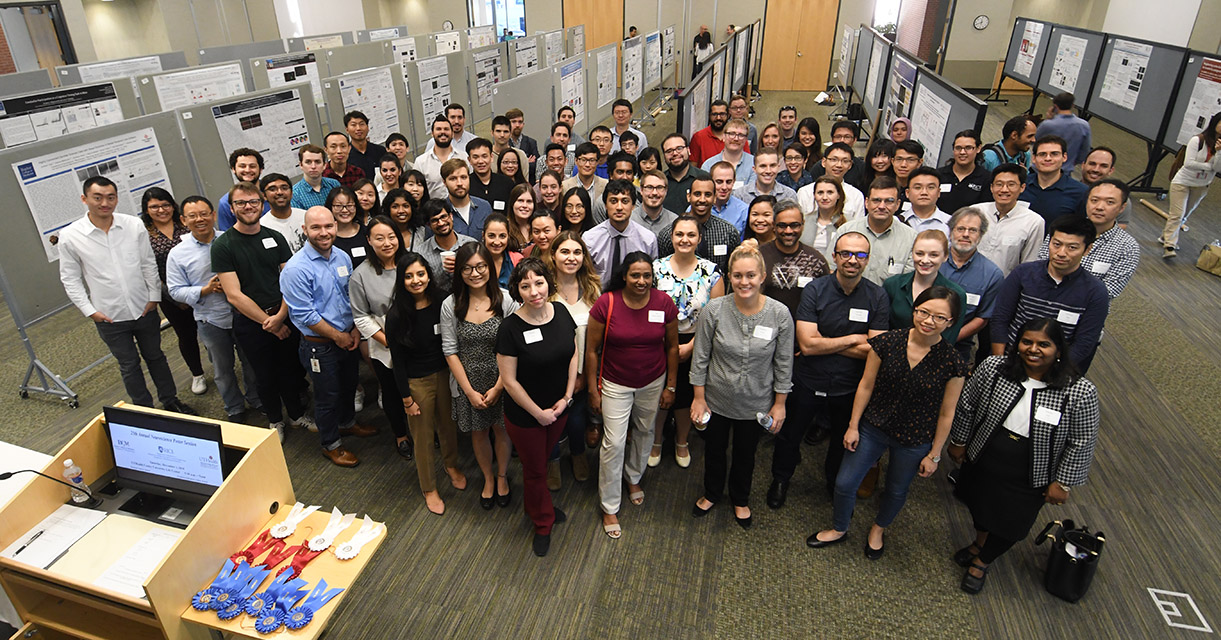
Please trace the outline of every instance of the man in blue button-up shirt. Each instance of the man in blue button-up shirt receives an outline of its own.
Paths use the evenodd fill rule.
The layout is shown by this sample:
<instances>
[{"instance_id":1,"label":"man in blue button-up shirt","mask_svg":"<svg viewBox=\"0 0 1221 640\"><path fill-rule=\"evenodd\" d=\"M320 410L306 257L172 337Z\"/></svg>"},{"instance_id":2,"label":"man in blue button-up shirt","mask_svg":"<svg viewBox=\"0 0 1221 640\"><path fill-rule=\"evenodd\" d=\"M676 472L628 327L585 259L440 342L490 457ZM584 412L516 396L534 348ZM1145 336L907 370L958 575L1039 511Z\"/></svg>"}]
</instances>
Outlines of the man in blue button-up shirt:
<instances>
[{"instance_id":1,"label":"man in blue button-up shirt","mask_svg":"<svg viewBox=\"0 0 1221 640\"><path fill-rule=\"evenodd\" d=\"M215 229L216 215L209 200L201 196L190 196L182 202L182 219L192 233L169 252L166 264L166 284L172 298L193 308L199 336L205 347L213 364L216 386L222 397L229 422L242 422L247 401L252 408L260 409L262 405L257 393L255 370L242 351L237 350L233 329L232 306L228 303L218 275L212 270L211 251L212 242L218 234ZM241 357L246 390L244 394L238 384L234 368L235 353Z\"/></svg>"},{"instance_id":2,"label":"man in blue button-up shirt","mask_svg":"<svg viewBox=\"0 0 1221 640\"><path fill-rule=\"evenodd\" d=\"M355 467L360 461L342 446L341 435L370 436L377 430L356 424L354 406L358 375L360 334L355 326L348 294L348 286L353 262L345 252L333 248L337 226L333 214L324 207L313 207L306 211L304 227L308 242L304 248L288 260L280 276L280 287L293 324L301 331L303 339L299 348L300 357L312 380L315 405L315 417L325 456L338 466Z\"/></svg>"}]
</instances>

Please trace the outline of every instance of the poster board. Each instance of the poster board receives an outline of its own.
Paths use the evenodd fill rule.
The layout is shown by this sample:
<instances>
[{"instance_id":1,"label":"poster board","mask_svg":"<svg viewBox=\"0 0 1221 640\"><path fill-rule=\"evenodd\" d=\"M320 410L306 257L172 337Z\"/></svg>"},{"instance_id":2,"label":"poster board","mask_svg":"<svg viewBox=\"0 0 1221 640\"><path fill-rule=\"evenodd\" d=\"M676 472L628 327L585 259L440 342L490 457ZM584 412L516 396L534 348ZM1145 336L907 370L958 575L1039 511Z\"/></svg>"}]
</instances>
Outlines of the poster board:
<instances>
[{"instance_id":1,"label":"poster board","mask_svg":"<svg viewBox=\"0 0 1221 640\"><path fill-rule=\"evenodd\" d=\"M178 108L231 97L245 93L249 84L243 65L236 60L217 64L189 68L182 70L140 76L136 79L145 112L171 111Z\"/></svg>"},{"instance_id":2,"label":"poster board","mask_svg":"<svg viewBox=\"0 0 1221 640\"><path fill-rule=\"evenodd\" d=\"M355 40L356 44L403 38L408 36L408 28L404 25L375 29L356 30Z\"/></svg>"},{"instance_id":3,"label":"poster board","mask_svg":"<svg viewBox=\"0 0 1221 640\"><path fill-rule=\"evenodd\" d=\"M611 43L585 53L586 105L586 125L589 129L610 117L611 104L618 96L618 43ZM583 136L586 131L581 131Z\"/></svg>"},{"instance_id":4,"label":"poster board","mask_svg":"<svg viewBox=\"0 0 1221 640\"><path fill-rule=\"evenodd\" d=\"M492 90L496 85L509 79L508 68L507 48L504 43L493 43L489 45L463 51L466 61L468 88L471 103L467 117L470 124L476 123L491 118L494 113L492 109Z\"/></svg>"},{"instance_id":5,"label":"poster board","mask_svg":"<svg viewBox=\"0 0 1221 640\"><path fill-rule=\"evenodd\" d=\"M896 46L892 46L889 70L886 76L886 93L883 123L887 128L897 117L909 117L916 78L918 69L924 67L919 59Z\"/></svg>"},{"instance_id":6,"label":"poster board","mask_svg":"<svg viewBox=\"0 0 1221 640\"><path fill-rule=\"evenodd\" d=\"M355 44L353 32L348 31L299 37L286 38L287 52L315 51L320 49L335 48Z\"/></svg>"},{"instance_id":7,"label":"poster board","mask_svg":"<svg viewBox=\"0 0 1221 640\"><path fill-rule=\"evenodd\" d=\"M1048 45L1048 52L1036 85L1037 90L1051 96L1066 91L1073 93L1078 104L1084 104L1094 81L1106 36L1102 33L1058 25L1052 25Z\"/></svg>"},{"instance_id":8,"label":"poster board","mask_svg":"<svg viewBox=\"0 0 1221 640\"><path fill-rule=\"evenodd\" d=\"M50 70L44 69L39 69L34 71L16 73L0 74L0 96L12 96L49 89L53 87Z\"/></svg>"},{"instance_id":9,"label":"poster board","mask_svg":"<svg viewBox=\"0 0 1221 640\"><path fill-rule=\"evenodd\" d=\"M732 58L733 66L730 76L729 96L738 93L747 83L748 77L748 57L751 25L747 25L737 31L733 39L733 54Z\"/></svg>"},{"instance_id":10,"label":"poster board","mask_svg":"<svg viewBox=\"0 0 1221 640\"><path fill-rule=\"evenodd\" d=\"M139 101L131 83L111 80L102 83L52 88L0 98L0 148L9 148L58 138L69 133L89 130L141 116Z\"/></svg>"},{"instance_id":11,"label":"poster board","mask_svg":"<svg viewBox=\"0 0 1221 640\"><path fill-rule=\"evenodd\" d=\"M529 36L508 41L508 57L510 69L514 78L542 69L545 62L545 51L542 36Z\"/></svg>"},{"instance_id":12,"label":"poster board","mask_svg":"<svg viewBox=\"0 0 1221 640\"><path fill-rule=\"evenodd\" d=\"M1032 87L1036 86L1038 78L1049 50L1048 42L1052 24L1020 16L1014 24L1003 66L1002 75Z\"/></svg>"},{"instance_id":13,"label":"poster board","mask_svg":"<svg viewBox=\"0 0 1221 640\"><path fill-rule=\"evenodd\" d=\"M1213 114L1221 111L1221 56L1192 51L1188 56L1185 70L1169 115L1166 128L1160 142L1164 147L1175 151L1193 136L1201 132Z\"/></svg>"},{"instance_id":14,"label":"poster board","mask_svg":"<svg viewBox=\"0 0 1221 640\"><path fill-rule=\"evenodd\" d=\"M642 36L637 36L623 41L622 58L622 92L623 98L634 103L642 97L644 76L643 72L644 62L644 45Z\"/></svg>"},{"instance_id":15,"label":"poster board","mask_svg":"<svg viewBox=\"0 0 1221 640\"><path fill-rule=\"evenodd\" d=\"M725 93L725 89L727 81L726 74L729 70L727 61L728 57L728 45L723 45L712 54L704 64L711 69L710 86L710 91L711 101L726 99Z\"/></svg>"},{"instance_id":16,"label":"poster board","mask_svg":"<svg viewBox=\"0 0 1221 640\"><path fill-rule=\"evenodd\" d=\"M861 78L861 85L858 89L862 96L861 102L871 120L880 111L885 99L886 78L888 73L890 60L889 50L892 44L874 30L863 27L858 42L857 65L860 71L856 74Z\"/></svg>"},{"instance_id":17,"label":"poster board","mask_svg":"<svg viewBox=\"0 0 1221 640\"><path fill-rule=\"evenodd\" d=\"M982 131L988 104L924 67L919 67L911 107L912 137L925 145L925 165L939 167L951 159L955 134L966 129Z\"/></svg>"},{"instance_id":18,"label":"poster board","mask_svg":"<svg viewBox=\"0 0 1221 640\"><path fill-rule=\"evenodd\" d=\"M568 58L586 54L585 32L585 25L576 25L565 29L566 51Z\"/></svg>"},{"instance_id":19,"label":"poster board","mask_svg":"<svg viewBox=\"0 0 1221 640\"><path fill-rule=\"evenodd\" d=\"M662 45L663 75L666 75L677 62L677 52L681 51L681 47L676 41L676 26L672 24L663 29L661 33L662 37Z\"/></svg>"},{"instance_id":20,"label":"poster board","mask_svg":"<svg viewBox=\"0 0 1221 640\"><path fill-rule=\"evenodd\" d=\"M460 31L436 32L429 35L430 41L429 56L447 55L461 50L462 46L462 35Z\"/></svg>"},{"instance_id":21,"label":"poster board","mask_svg":"<svg viewBox=\"0 0 1221 640\"><path fill-rule=\"evenodd\" d=\"M269 41L202 48L199 52L200 66L237 60L243 64L243 71L248 83L246 88L248 91L254 89L253 78L246 63L249 59L273 56L286 53L285 40L274 40Z\"/></svg>"},{"instance_id":22,"label":"poster board","mask_svg":"<svg viewBox=\"0 0 1221 640\"><path fill-rule=\"evenodd\" d=\"M419 35L417 36L408 36L390 41L390 59L392 63L410 62L428 56L430 41L429 35Z\"/></svg>"},{"instance_id":23,"label":"poster board","mask_svg":"<svg viewBox=\"0 0 1221 640\"><path fill-rule=\"evenodd\" d=\"M461 36L460 45L462 50L485 47L498 43L494 25L487 25L485 26L477 26L469 28L463 31Z\"/></svg>"},{"instance_id":24,"label":"poster board","mask_svg":"<svg viewBox=\"0 0 1221 640\"><path fill-rule=\"evenodd\" d=\"M853 56L856 34L856 30L849 25L845 25L840 41L839 58L837 64L837 82L841 88L848 89L851 85L853 69L851 65Z\"/></svg>"},{"instance_id":25,"label":"poster board","mask_svg":"<svg viewBox=\"0 0 1221 640\"><path fill-rule=\"evenodd\" d=\"M59 81L59 86L88 83L95 83L111 79L126 77L134 79L138 75L169 70L182 69L188 66L184 52L175 51L173 52L98 62L59 66L55 67L55 74Z\"/></svg>"},{"instance_id":26,"label":"poster board","mask_svg":"<svg viewBox=\"0 0 1221 640\"><path fill-rule=\"evenodd\" d=\"M506 80L493 88L491 108L494 113L502 114L512 108L518 108L527 114L554 114L559 107L555 102L554 89L559 76L558 68L551 68ZM550 133L550 122L540 117L527 117L524 132L537 140L548 140Z\"/></svg>"},{"instance_id":27,"label":"poster board","mask_svg":"<svg viewBox=\"0 0 1221 640\"><path fill-rule=\"evenodd\" d=\"M644 92L658 87L662 78L664 63L660 30L644 36L643 83Z\"/></svg>"},{"instance_id":28,"label":"poster board","mask_svg":"<svg viewBox=\"0 0 1221 640\"><path fill-rule=\"evenodd\" d=\"M434 56L402 64L415 130L413 148L422 149L429 137L430 126L436 114L443 113L445 106L452 102L462 104L470 114L470 101L465 64L466 58L461 51L444 56Z\"/></svg>"},{"instance_id":29,"label":"poster board","mask_svg":"<svg viewBox=\"0 0 1221 640\"><path fill-rule=\"evenodd\" d=\"M368 116L369 131L368 139L380 144L392 133L411 129L410 113L404 88L402 71L399 63L350 72L324 79L323 85L329 124L335 130L342 127L344 114L357 109Z\"/></svg>"},{"instance_id":30,"label":"poster board","mask_svg":"<svg viewBox=\"0 0 1221 640\"><path fill-rule=\"evenodd\" d=\"M549 67L554 66L567 57L564 40L564 29L543 33L542 35L544 55L544 66Z\"/></svg>"},{"instance_id":31,"label":"poster board","mask_svg":"<svg viewBox=\"0 0 1221 640\"><path fill-rule=\"evenodd\" d=\"M711 67L706 65L687 86L678 93L677 124L677 129L688 141L695 132L707 127L708 117L708 110L712 101L711 94Z\"/></svg>"},{"instance_id":32,"label":"poster board","mask_svg":"<svg viewBox=\"0 0 1221 640\"><path fill-rule=\"evenodd\" d=\"M1147 141L1156 142L1160 140L1186 59L1186 49L1165 44L1108 34L1096 75L1085 109L1090 113Z\"/></svg>"},{"instance_id":33,"label":"poster board","mask_svg":"<svg viewBox=\"0 0 1221 640\"><path fill-rule=\"evenodd\" d=\"M568 106L572 108L575 114L574 127L578 130L587 130L586 121L587 97L586 84L585 56L581 55L567 60L555 69L558 76L556 83L555 105L556 113L563 106ZM546 136L551 136L548 129Z\"/></svg>"},{"instance_id":34,"label":"poster board","mask_svg":"<svg viewBox=\"0 0 1221 640\"><path fill-rule=\"evenodd\" d=\"M329 75L334 76L358 70L391 64L393 61L392 40L383 40L368 43L360 44L322 51L320 57L325 57Z\"/></svg>"}]
</instances>

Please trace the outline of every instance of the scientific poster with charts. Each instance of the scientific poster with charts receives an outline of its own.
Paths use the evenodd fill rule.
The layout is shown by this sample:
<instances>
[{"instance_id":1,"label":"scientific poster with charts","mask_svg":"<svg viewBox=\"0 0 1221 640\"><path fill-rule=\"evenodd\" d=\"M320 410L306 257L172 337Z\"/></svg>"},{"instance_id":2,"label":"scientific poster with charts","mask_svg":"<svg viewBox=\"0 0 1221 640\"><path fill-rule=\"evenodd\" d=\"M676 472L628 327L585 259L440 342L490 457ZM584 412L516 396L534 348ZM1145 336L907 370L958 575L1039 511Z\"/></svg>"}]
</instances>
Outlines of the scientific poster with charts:
<instances>
[{"instance_id":1,"label":"scientific poster with charts","mask_svg":"<svg viewBox=\"0 0 1221 640\"><path fill-rule=\"evenodd\" d=\"M496 40L495 27L490 25L488 26L474 27L467 29L467 34L469 47L473 49L494 44L496 44Z\"/></svg>"},{"instance_id":2,"label":"scientific poster with charts","mask_svg":"<svg viewBox=\"0 0 1221 640\"><path fill-rule=\"evenodd\" d=\"M383 140L392 133L399 131L399 117L393 83L393 74L391 68L379 68L345 74L337 79L344 113L354 110L362 111L368 118L369 140Z\"/></svg>"},{"instance_id":3,"label":"scientific poster with charts","mask_svg":"<svg viewBox=\"0 0 1221 640\"><path fill-rule=\"evenodd\" d=\"M1067 34L1062 34L1060 44L1055 56L1049 82L1051 86L1066 92L1071 92L1075 90L1087 45L1087 40Z\"/></svg>"},{"instance_id":4,"label":"scientific poster with charts","mask_svg":"<svg viewBox=\"0 0 1221 640\"><path fill-rule=\"evenodd\" d=\"M439 56L459 51L460 49L460 33L456 31L450 32L443 32L435 34L436 54Z\"/></svg>"},{"instance_id":5,"label":"scientific poster with charts","mask_svg":"<svg viewBox=\"0 0 1221 640\"><path fill-rule=\"evenodd\" d=\"M664 29L662 35L663 57L663 65L667 67L674 64L675 60L675 26L669 26Z\"/></svg>"},{"instance_id":6,"label":"scientific poster with charts","mask_svg":"<svg viewBox=\"0 0 1221 640\"><path fill-rule=\"evenodd\" d=\"M334 35L320 36L305 38L303 42L306 51L311 51L328 48L335 48L344 46L343 35L338 34Z\"/></svg>"},{"instance_id":7,"label":"scientific poster with charts","mask_svg":"<svg viewBox=\"0 0 1221 640\"><path fill-rule=\"evenodd\" d=\"M578 54L582 54L586 51L584 25L577 25L573 32L573 45L574 55Z\"/></svg>"},{"instance_id":8,"label":"scientific poster with charts","mask_svg":"<svg viewBox=\"0 0 1221 640\"><path fill-rule=\"evenodd\" d=\"M390 40L400 38L400 29L396 27L392 28L378 29L368 31L368 37L371 42L375 41Z\"/></svg>"},{"instance_id":9,"label":"scientific poster with charts","mask_svg":"<svg viewBox=\"0 0 1221 640\"><path fill-rule=\"evenodd\" d=\"M563 65L560 69L560 97L562 105L569 106L574 110L576 122L583 122L585 118L585 73L583 67L583 61L580 56Z\"/></svg>"},{"instance_id":10,"label":"scientific poster with charts","mask_svg":"<svg viewBox=\"0 0 1221 640\"><path fill-rule=\"evenodd\" d=\"M623 89L623 97L628 100L634 102L642 96L642 52L641 39L637 37L623 42L623 73L622 77Z\"/></svg>"},{"instance_id":11,"label":"scientific poster with charts","mask_svg":"<svg viewBox=\"0 0 1221 640\"><path fill-rule=\"evenodd\" d=\"M1138 99L1152 50L1152 45L1120 39L1116 39L1103 82L1099 97L1129 110L1133 110Z\"/></svg>"},{"instance_id":12,"label":"scientific poster with charts","mask_svg":"<svg viewBox=\"0 0 1221 640\"><path fill-rule=\"evenodd\" d=\"M897 117L908 117L910 112L910 103L916 79L917 71L915 64L903 56L895 55L892 59L891 77L886 104L886 125L889 126Z\"/></svg>"},{"instance_id":13,"label":"scientific poster with charts","mask_svg":"<svg viewBox=\"0 0 1221 640\"><path fill-rule=\"evenodd\" d=\"M421 60L417 62L417 72L419 77L420 95L426 128L430 128L433 121L437 115L443 112L445 106L449 104L451 97L447 62L444 57L439 56Z\"/></svg>"},{"instance_id":14,"label":"scientific poster with charts","mask_svg":"<svg viewBox=\"0 0 1221 640\"><path fill-rule=\"evenodd\" d=\"M850 26L845 26L842 36L840 55L838 64L839 84L846 87L850 80L849 75L849 69L851 60L854 35L854 29Z\"/></svg>"},{"instance_id":15,"label":"scientific poster with charts","mask_svg":"<svg viewBox=\"0 0 1221 640\"><path fill-rule=\"evenodd\" d=\"M239 62L215 67L200 68L165 74L151 77L163 112L187 106L224 99L245 93L245 83ZM150 80L145 78L140 81L146 83Z\"/></svg>"},{"instance_id":16,"label":"scientific poster with charts","mask_svg":"<svg viewBox=\"0 0 1221 640\"><path fill-rule=\"evenodd\" d=\"M123 116L113 83L108 82L101 84L69 87L21 97L3 99L0 103L0 140L6 148L54 138L64 135L122 121Z\"/></svg>"},{"instance_id":17,"label":"scientific poster with charts","mask_svg":"<svg viewBox=\"0 0 1221 640\"><path fill-rule=\"evenodd\" d=\"M661 41L661 37L659 32L655 32L645 37L645 55L644 78L644 87L650 87L656 85L660 80L662 72Z\"/></svg>"},{"instance_id":18,"label":"scientific poster with charts","mask_svg":"<svg viewBox=\"0 0 1221 640\"><path fill-rule=\"evenodd\" d=\"M1221 112L1221 60L1205 58L1194 82L1192 91L1176 141L1184 146L1194 136L1201 132L1215 113Z\"/></svg>"},{"instance_id":19,"label":"scientific poster with charts","mask_svg":"<svg viewBox=\"0 0 1221 640\"><path fill-rule=\"evenodd\" d=\"M912 122L912 138L918 141L924 146L925 152L924 165L934 167L940 166L940 155L951 111L950 105L923 85L913 105L910 118Z\"/></svg>"},{"instance_id":20,"label":"scientific poster with charts","mask_svg":"<svg viewBox=\"0 0 1221 640\"><path fill-rule=\"evenodd\" d=\"M563 34L562 30L552 31L544 35L546 61L545 66L553 66L565 57Z\"/></svg>"},{"instance_id":21,"label":"scientific poster with charts","mask_svg":"<svg viewBox=\"0 0 1221 640\"><path fill-rule=\"evenodd\" d=\"M1014 67L1015 73L1029 78L1032 74L1034 62L1040 46L1044 24L1027 20L1024 27L1022 37Z\"/></svg>"},{"instance_id":22,"label":"scientific poster with charts","mask_svg":"<svg viewBox=\"0 0 1221 640\"><path fill-rule=\"evenodd\" d=\"M316 103L320 105L325 104L315 53L293 53L264 59L270 87L274 88L300 82L306 81L310 83Z\"/></svg>"},{"instance_id":23,"label":"scientific poster with charts","mask_svg":"<svg viewBox=\"0 0 1221 640\"><path fill-rule=\"evenodd\" d=\"M536 40L519 40L516 45L515 63L516 65L516 76L524 75L535 71L540 67Z\"/></svg>"},{"instance_id":24,"label":"scientific poster with charts","mask_svg":"<svg viewBox=\"0 0 1221 640\"><path fill-rule=\"evenodd\" d=\"M602 108L617 98L617 72L616 63L617 53L614 48L597 52L597 79L598 87L596 108Z\"/></svg>"},{"instance_id":25,"label":"scientific poster with charts","mask_svg":"<svg viewBox=\"0 0 1221 640\"><path fill-rule=\"evenodd\" d=\"M212 107L212 113L226 157L238 148L247 147L258 150L264 159L264 173L280 173L291 176L299 173L298 167L297 150L309 142L303 103L298 89L290 89L281 92L245 99Z\"/></svg>"},{"instance_id":26,"label":"scientific poster with charts","mask_svg":"<svg viewBox=\"0 0 1221 640\"><path fill-rule=\"evenodd\" d=\"M875 38L872 44L871 52L864 96L866 103L872 105L878 104L877 95L877 90L883 61L886 49L886 45Z\"/></svg>"},{"instance_id":27,"label":"scientific poster with charts","mask_svg":"<svg viewBox=\"0 0 1221 640\"><path fill-rule=\"evenodd\" d=\"M169 189L169 177L154 131L151 127L41 156L31 160L13 163L12 167L39 232L49 262L58 261L58 232L85 214L85 208L80 198L83 183L90 177L103 176L115 182L119 194L115 212L138 215L142 194L149 188L156 186Z\"/></svg>"},{"instance_id":28,"label":"scientific poster with charts","mask_svg":"<svg viewBox=\"0 0 1221 640\"><path fill-rule=\"evenodd\" d=\"M122 77L129 77L133 79L133 84L135 76L157 73L163 70L160 57L156 56L143 57L92 64L80 66L78 70L82 83L89 84Z\"/></svg>"},{"instance_id":29,"label":"scientific poster with charts","mask_svg":"<svg viewBox=\"0 0 1221 640\"><path fill-rule=\"evenodd\" d=\"M716 57L712 65L713 69L710 78L712 83L710 93L712 100L723 99L723 84L724 64L725 56L721 55Z\"/></svg>"},{"instance_id":30,"label":"scientific poster with charts","mask_svg":"<svg viewBox=\"0 0 1221 640\"><path fill-rule=\"evenodd\" d=\"M416 41L414 37L395 40L391 43L392 51L393 61L399 63L413 61L417 59Z\"/></svg>"},{"instance_id":31,"label":"scientific poster with charts","mask_svg":"<svg viewBox=\"0 0 1221 640\"><path fill-rule=\"evenodd\" d=\"M733 73L731 77L729 90L726 95L731 94L740 86L745 83L747 68L747 58L748 36L749 34L744 28L735 35L736 41L734 51L735 55Z\"/></svg>"},{"instance_id":32,"label":"scientific poster with charts","mask_svg":"<svg viewBox=\"0 0 1221 640\"><path fill-rule=\"evenodd\" d=\"M493 87L502 80L502 73L500 51L499 47L480 52L473 52L473 56L476 78L478 104L482 106L491 104Z\"/></svg>"},{"instance_id":33,"label":"scientific poster with charts","mask_svg":"<svg viewBox=\"0 0 1221 640\"><path fill-rule=\"evenodd\" d=\"M711 77L710 75L704 75L703 79L695 86L691 88L692 108L692 133L699 131L708 126L708 118L711 101L708 83Z\"/></svg>"}]
</instances>

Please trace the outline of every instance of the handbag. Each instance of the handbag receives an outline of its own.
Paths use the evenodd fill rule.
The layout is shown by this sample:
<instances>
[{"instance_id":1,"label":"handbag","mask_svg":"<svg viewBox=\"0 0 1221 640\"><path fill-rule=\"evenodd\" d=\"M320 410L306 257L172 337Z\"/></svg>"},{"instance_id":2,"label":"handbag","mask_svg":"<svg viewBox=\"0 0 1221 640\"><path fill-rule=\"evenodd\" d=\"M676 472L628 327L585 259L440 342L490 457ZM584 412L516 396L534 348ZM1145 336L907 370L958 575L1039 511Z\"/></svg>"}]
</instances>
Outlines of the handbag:
<instances>
[{"instance_id":1,"label":"handbag","mask_svg":"<svg viewBox=\"0 0 1221 640\"><path fill-rule=\"evenodd\" d=\"M586 447L596 447L602 438L601 425L600 421L594 421L591 416L586 428L585 437ZM610 293L608 303L609 306L605 325L604 326L603 347L604 351L608 334L611 317L613 313L614 301L614 294ZM597 382L599 393L602 391L602 373L604 360L600 355Z\"/></svg>"},{"instance_id":2,"label":"handbag","mask_svg":"<svg viewBox=\"0 0 1221 640\"><path fill-rule=\"evenodd\" d=\"M1036 540L1036 546L1050 539L1052 544L1045 574L1044 584L1047 591L1058 598L1075 603L1083 597L1088 590L1095 575L1105 540L1103 532L1091 533L1087 527L1076 528L1073 520L1049 522Z\"/></svg>"}]
</instances>

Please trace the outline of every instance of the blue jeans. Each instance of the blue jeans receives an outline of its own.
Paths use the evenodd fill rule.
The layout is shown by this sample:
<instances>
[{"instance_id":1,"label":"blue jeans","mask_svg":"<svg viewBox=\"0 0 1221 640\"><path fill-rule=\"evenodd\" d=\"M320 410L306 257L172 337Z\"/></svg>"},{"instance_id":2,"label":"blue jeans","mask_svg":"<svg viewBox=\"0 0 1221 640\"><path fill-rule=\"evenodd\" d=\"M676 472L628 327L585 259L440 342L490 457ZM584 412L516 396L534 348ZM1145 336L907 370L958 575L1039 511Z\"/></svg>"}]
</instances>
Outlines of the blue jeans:
<instances>
[{"instance_id":1,"label":"blue jeans","mask_svg":"<svg viewBox=\"0 0 1221 640\"><path fill-rule=\"evenodd\" d=\"M213 366L215 383L224 403L227 416L234 417L243 412L247 401L252 408L261 408L262 404L257 394L257 380L255 372L244 352L237 345L232 329L226 329L197 320L197 332L200 340L204 345ZM244 396L237 380L235 370L235 354L241 359L246 390Z\"/></svg>"},{"instance_id":2,"label":"blue jeans","mask_svg":"<svg viewBox=\"0 0 1221 640\"><path fill-rule=\"evenodd\" d=\"M307 340L303 337L299 344L299 353L302 364L308 373L313 385L315 419L323 447L329 451L341 447L339 429L352 427L355 423L354 399L357 385L360 356L359 350L345 350L332 343L317 343ZM318 371L314 370L311 360L317 359Z\"/></svg>"},{"instance_id":3,"label":"blue jeans","mask_svg":"<svg viewBox=\"0 0 1221 640\"><path fill-rule=\"evenodd\" d=\"M141 365L142 357L157 390L158 398L163 405L176 401L176 386L166 357L161 349L160 336L160 317L154 309L135 320L107 323L103 322L95 323L98 333L118 362L124 387L134 404L147 407L153 407L153 399L146 386Z\"/></svg>"},{"instance_id":4,"label":"blue jeans","mask_svg":"<svg viewBox=\"0 0 1221 640\"><path fill-rule=\"evenodd\" d=\"M846 452L836 479L833 512L833 528L838 531L847 531L856 504L856 493L865 475L886 451L891 451L880 507L875 522L879 527L888 527L904 505L910 485L919 470L920 462L931 451L931 443L909 446L897 444L892 438L875 427L862 421L859 428L859 441L855 452Z\"/></svg>"},{"instance_id":5,"label":"blue jeans","mask_svg":"<svg viewBox=\"0 0 1221 640\"><path fill-rule=\"evenodd\" d=\"M555 461L560 459L566 440L570 455L575 456L585 454L585 431L588 420L588 400L587 391L579 389L573 396L573 401L567 412L567 422L559 440L553 448L549 457L549 461ZM578 382L578 387L582 386Z\"/></svg>"}]
</instances>

